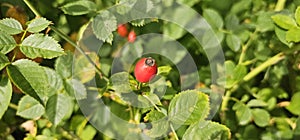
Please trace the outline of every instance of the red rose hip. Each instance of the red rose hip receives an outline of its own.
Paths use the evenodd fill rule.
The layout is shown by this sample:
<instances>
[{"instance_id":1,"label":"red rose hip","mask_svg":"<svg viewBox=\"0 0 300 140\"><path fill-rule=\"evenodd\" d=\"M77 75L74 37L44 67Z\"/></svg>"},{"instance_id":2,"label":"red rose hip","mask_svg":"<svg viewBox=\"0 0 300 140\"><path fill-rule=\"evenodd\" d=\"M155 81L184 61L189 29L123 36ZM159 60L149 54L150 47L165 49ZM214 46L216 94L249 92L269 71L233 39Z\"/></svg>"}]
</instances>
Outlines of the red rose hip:
<instances>
[{"instance_id":1,"label":"red rose hip","mask_svg":"<svg viewBox=\"0 0 300 140\"><path fill-rule=\"evenodd\" d=\"M141 58L136 64L134 71L135 79L136 77L137 81L144 83L149 82L151 79L152 78L156 75L157 71L157 67L156 63L154 59L150 57L146 57L148 58Z\"/></svg>"},{"instance_id":2,"label":"red rose hip","mask_svg":"<svg viewBox=\"0 0 300 140\"><path fill-rule=\"evenodd\" d=\"M122 24L118 25L117 31L120 36L122 37L126 37L128 33L128 31L126 25L127 24Z\"/></svg>"},{"instance_id":3,"label":"red rose hip","mask_svg":"<svg viewBox=\"0 0 300 140\"><path fill-rule=\"evenodd\" d=\"M133 30L129 32L128 36L127 40L128 38L128 42L133 43L135 41L136 37L136 32L135 34L134 30Z\"/></svg>"}]
</instances>

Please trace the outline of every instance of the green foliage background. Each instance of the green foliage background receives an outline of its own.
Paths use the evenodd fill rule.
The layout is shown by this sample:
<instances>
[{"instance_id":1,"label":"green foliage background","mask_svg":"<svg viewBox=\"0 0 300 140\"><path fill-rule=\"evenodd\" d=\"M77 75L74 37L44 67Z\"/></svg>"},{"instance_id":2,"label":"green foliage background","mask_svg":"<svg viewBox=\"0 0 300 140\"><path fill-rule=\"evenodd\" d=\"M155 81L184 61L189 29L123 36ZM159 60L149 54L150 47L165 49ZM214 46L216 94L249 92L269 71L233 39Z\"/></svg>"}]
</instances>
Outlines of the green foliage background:
<instances>
[{"instance_id":1,"label":"green foliage background","mask_svg":"<svg viewBox=\"0 0 300 140\"><path fill-rule=\"evenodd\" d=\"M131 72L110 73L112 61L118 57L118 51L127 40L121 37L115 32L120 21L102 10L134 0L82 0L78 1L70 0L0 0L1 5L0 18L0 68L2 72L0 82L0 139L111 139L100 132L88 121L105 116L101 112L90 118L84 116L75 98L84 99L96 91L97 98L104 99L106 105L119 117L131 123L136 124L143 122L153 122L151 128L147 128L147 136L165 139L260 139L268 140L283 139L300 139L300 133L300 74L300 0L178 0L176 1L190 7L202 15L212 28L222 47L226 61L226 74L222 79L218 79L217 83L224 83L226 78L225 92L222 102L212 120L205 120L209 114L209 109L216 109L209 102L210 90L214 88L208 59L202 47L192 35L177 25L160 19L138 19L126 24L139 35L150 33L162 33L180 42L188 51L194 59L198 69L197 73L201 78L200 83L185 83L189 86L194 85L196 90L181 91L180 86L179 74L174 64L162 56L152 56L159 62L159 75L166 79L166 93L160 100L154 91L165 90L158 86L162 79L156 80L154 84L140 86L134 78ZM81 51L75 43L84 37L83 32L91 21L96 37L104 42L99 52L95 53L73 55L74 50ZM119 134L130 132L124 139L143 139L142 133L125 130ZM126 100L126 93L132 89L141 93L134 102ZM185 53L180 50L175 50L182 53L171 55L179 66L184 58ZM135 102L140 103L144 106L153 106L147 109L139 110L130 106ZM92 79L98 81L96 87L86 88ZM180 9L177 17L184 22L193 16L180 16ZM113 128L107 128L105 133L114 133L119 129ZM144 51L143 48L135 48L133 52L137 55ZM163 0L162 4L171 5L176 0ZM20 59L16 55L16 49L26 55ZM124 57L120 60L124 65L132 59ZM100 124L105 126L112 122L103 119ZM139 0L145 2L156 3L158 0ZM23 94L19 94L14 90L15 86L19 88ZM131 48L144 43L137 41ZM35 62L37 58L42 58L43 62ZM181 126L175 131L173 127L179 124ZM208 36L201 38L207 40L212 36ZM96 65L100 69L95 69L91 63ZM105 107L98 106L99 111ZM12 18L8 17L18 13ZM86 59L87 55L92 60ZM73 61L77 64L74 68ZM184 118L187 113L188 118Z\"/></svg>"}]
</instances>

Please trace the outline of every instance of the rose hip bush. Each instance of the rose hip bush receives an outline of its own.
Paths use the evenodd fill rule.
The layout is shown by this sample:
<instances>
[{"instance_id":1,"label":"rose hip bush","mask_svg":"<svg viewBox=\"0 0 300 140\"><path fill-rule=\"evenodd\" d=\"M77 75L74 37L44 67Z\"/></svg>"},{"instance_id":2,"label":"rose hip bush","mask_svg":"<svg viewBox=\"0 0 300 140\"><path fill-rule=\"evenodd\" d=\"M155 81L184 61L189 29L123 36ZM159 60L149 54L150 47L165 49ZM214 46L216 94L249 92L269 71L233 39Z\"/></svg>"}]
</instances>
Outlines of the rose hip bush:
<instances>
[{"instance_id":1,"label":"rose hip bush","mask_svg":"<svg viewBox=\"0 0 300 140\"><path fill-rule=\"evenodd\" d=\"M267 1L255 0L205 0L163 0L56 0L48 1L26 0L0 0L1 5L0 18L0 68L1 72L0 85L0 139L105 139L256 139L300 139L300 84L300 41L300 1L272 0ZM200 43L196 36L184 28L183 24L192 29L198 30L197 25L205 27L203 23L208 23L211 32L203 33L208 30L203 29ZM187 22L195 19L193 13L186 14L188 8L194 10L202 16L205 22ZM181 45L184 49L175 48L171 41L159 38L158 34L166 36ZM162 17L178 19L179 24L152 15L153 8ZM223 55L216 50L208 51L205 46L215 46L217 42L222 48ZM221 56L225 57L223 70L221 64L209 64ZM195 64L196 71L189 70L189 61ZM147 33L155 36L147 38ZM162 12L170 7L170 11ZM200 80L193 80L198 76ZM151 50L152 53L144 53Z\"/></svg>"}]
</instances>

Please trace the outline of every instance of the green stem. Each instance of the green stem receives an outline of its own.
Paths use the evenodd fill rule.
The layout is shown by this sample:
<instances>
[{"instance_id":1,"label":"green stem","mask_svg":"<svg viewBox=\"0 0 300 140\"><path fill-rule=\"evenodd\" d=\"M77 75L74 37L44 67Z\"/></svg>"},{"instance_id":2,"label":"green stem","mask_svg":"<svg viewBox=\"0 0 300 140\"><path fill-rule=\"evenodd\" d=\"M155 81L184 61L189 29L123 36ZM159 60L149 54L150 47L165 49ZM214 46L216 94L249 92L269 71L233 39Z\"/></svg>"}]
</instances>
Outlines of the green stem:
<instances>
[{"instance_id":1,"label":"green stem","mask_svg":"<svg viewBox=\"0 0 300 140\"><path fill-rule=\"evenodd\" d=\"M231 96L232 93L229 89L228 92L227 90L223 99L221 107L221 111L224 112L227 110L227 106Z\"/></svg>"},{"instance_id":2,"label":"green stem","mask_svg":"<svg viewBox=\"0 0 300 140\"><path fill-rule=\"evenodd\" d=\"M239 60L238 64L242 64L245 58L247 50L251 44L254 39L257 32L257 30L255 30L250 36L250 37L245 45L242 46L242 50Z\"/></svg>"},{"instance_id":3,"label":"green stem","mask_svg":"<svg viewBox=\"0 0 300 140\"><path fill-rule=\"evenodd\" d=\"M12 103L11 104L10 102L9 107L15 110L18 110L18 106Z\"/></svg>"},{"instance_id":4,"label":"green stem","mask_svg":"<svg viewBox=\"0 0 300 140\"><path fill-rule=\"evenodd\" d=\"M141 118L140 109L136 108L135 111L134 118L134 122L137 124L139 124Z\"/></svg>"},{"instance_id":5,"label":"green stem","mask_svg":"<svg viewBox=\"0 0 300 140\"><path fill-rule=\"evenodd\" d=\"M28 30L25 30L21 38L21 41L22 43L26 35L27 31Z\"/></svg>"},{"instance_id":6,"label":"green stem","mask_svg":"<svg viewBox=\"0 0 300 140\"><path fill-rule=\"evenodd\" d=\"M154 106L157 111L162 112L154 102L149 98L145 95L142 96L144 97Z\"/></svg>"},{"instance_id":7,"label":"green stem","mask_svg":"<svg viewBox=\"0 0 300 140\"><path fill-rule=\"evenodd\" d=\"M180 140L179 139L175 130L172 124L170 122L170 127L172 132L173 132L174 135L176 140Z\"/></svg>"},{"instance_id":8,"label":"green stem","mask_svg":"<svg viewBox=\"0 0 300 140\"><path fill-rule=\"evenodd\" d=\"M24 0L25 3L36 16L37 17L41 17L41 16L37 10L35 8L28 0Z\"/></svg>"},{"instance_id":9,"label":"green stem","mask_svg":"<svg viewBox=\"0 0 300 140\"><path fill-rule=\"evenodd\" d=\"M278 53L278 54L268 59L268 60L261 64L257 67L255 68L246 75L243 79L243 81L248 81L250 80L258 74L264 70L268 67L273 65L280 61L281 60L285 58L285 55L282 53Z\"/></svg>"},{"instance_id":10,"label":"green stem","mask_svg":"<svg viewBox=\"0 0 300 140\"><path fill-rule=\"evenodd\" d=\"M278 0L275 7L275 11L279 11L283 10L285 6L286 0Z\"/></svg>"}]
</instances>

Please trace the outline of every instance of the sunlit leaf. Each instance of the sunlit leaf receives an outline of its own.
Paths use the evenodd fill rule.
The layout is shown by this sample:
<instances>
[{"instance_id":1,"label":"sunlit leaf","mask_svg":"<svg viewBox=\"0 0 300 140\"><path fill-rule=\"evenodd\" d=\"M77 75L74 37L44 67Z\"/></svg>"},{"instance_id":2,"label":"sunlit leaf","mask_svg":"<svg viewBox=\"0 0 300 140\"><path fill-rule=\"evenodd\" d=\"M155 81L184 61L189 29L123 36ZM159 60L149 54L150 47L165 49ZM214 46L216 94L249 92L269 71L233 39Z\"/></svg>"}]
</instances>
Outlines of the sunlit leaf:
<instances>
[{"instance_id":1,"label":"sunlit leaf","mask_svg":"<svg viewBox=\"0 0 300 140\"><path fill-rule=\"evenodd\" d=\"M53 38L46 35L46 36L42 34L33 34L24 39L24 40L21 45L20 49L27 57L32 58L41 57L49 59L59 56L63 54L64 54L63 50L59 44Z\"/></svg>"},{"instance_id":2,"label":"sunlit leaf","mask_svg":"<svg viewBox=\"0 0 300 140\"><path fill-rule=\"evenodd\" d=\"M112 32L116 30L117 28L117 20L115 16L111 13L107 11L102 11L104 12L99 13L94 19L92 23L92 27L93 31L97 38L103 41L110 43L112 43L113 36Z\"/></svg>"},{"instance_id":3,"label":"sunlit leaf","mask_svg":"<svg viewBox=\"0 0 300 140\"><path fill-rule=\"evenodd\" d=\"M168 115L169 119L172 123L179 124L184 124L188 125L205 119L209 113L209 100L207 95L198 91L194 90L187 90L189 91L184 91L180 93L171 100L168 111Z\"/></svg>"},{"instance_id":4,"label":"sunlit leaf","mask_svg":"<svg viewBox=\"0 0 300 140\"><path fill-rule=\"evenodd\" d=\"M58 125L62 120L63 118L68 112L71 108L71 101L70 97L64 94L56 94L52 96L51 96L47 102L46 107L46 113L48 118L54 125Z\"/></svg>"},{"instance_id":5,"label":"sunlit leaf","mask_svg":"<svg viewBox=\"0 0 300 140\"><path fill-rule=\"evenodd\" d=\"M10 80L6 77L2 76L2 78L0 78L0 120L7 109L11 100L12 94L12 86Z\"/></svg>"},{"instance_id":6,"label":"sunlit leaf","mask_svg":"<svg viewBox=\"0 0 300 140\"><path fill-rule=\"evenodd\" d=\"M203 12L203 17L205 18L212 28L217 29L221 29L223 26L224 25L223 20L219 13L216 11L212 9L205 9Z\"/></svg>"},{"instance_id":7,"label":"sunlit leaf","mask_svg":"<svg viewBox=\"0 0 300 140\"><path fill-rule=\"evenodd\" d=\"M296 42L294 43L300 42L300 28L299 27L297 28L292 28L286 32L286 41L291 42Z\"/></svg>"},{"instance_id":8,"label":"sunlit leaf","mask_svg":"<svg viewBox=\"0 0 300 140\"><path fill-rule=\"evenodd\" d=\"M97 6L94 2L85 0L81 0L72 2L66 4L61 7L62 11L66 14L75 16L80 15L89 14L87 13L96 12L97 10Z\"/></svg>"},{"instance_id":9,"label":"sunlit leaf","mask_svg":"<svg viewBox=\"0 0 300 140\"><path fill-rule=\"evenodd\" d=\"M246 105L241 102L237 102L233 107L232 109L236 111L236 115L240 125L245 125L250 122L252 116L250 108L246 106Z\"/></svg>"},{"instance_id":10,"label":"sunlit leaf","mask_svg":"<svg viewBox=\"0 0 300 140\"><path fill-rule=\"evenodd\" d=\"M300 105L300 101L299 103L300 99L300 93L298 92L299 93L295 93L292 98L290 103L286 108L292 113L296 115L300 115L300 109L299 111Z\"/></svg>"},{"instance_id":11,"label":"sunlit leaf","mask_svg":"<svg viewBox=\"0 0 300 140\"><path fill-rule=\"evenodd\" d=\"M15 61L12 65L8 65L7 70L8 75L12 81L20 90L34 98L42 104L44 105L44 102L40 99L48 95L48 85L44 82L47 81L47 77L44 68L38 65L39 64L30 60L22 59Z\"/></svg>"},{"instance_id":12,"label":"sunlit leaf","mask_svg":"<svg viewBox=\"0 0 300 140\"><path fill-rule=\"evenodd\" d=\"M1 70L5 67L10 64L10 62L5 54L4 54L0 52L0 70Z\"/></svg>"},{"instance_id":13,"label":"sunlit leaf","mask_svg":"<svg viewBox=\"0 0 300 140\"><path fill-rule=\"evenodd\" d=\"M49 26L51 22L44 18L36 18L29 22L27 29L27 31L34 33L37 33L45 29Z\"/></svg>"},{"instance_id":14,"label":"sunlit leaf","mask_svg":"<svg viewBox=\"0 0 300 140\"><path fill-rule=\"evenodd\" d=\"M12 36L9 35L5 33L0 31L0 52L3 52L1 53L6 54L11 51L15 48L17 44Z\"/></svg>"},{"instance_id":15,"label":"sunlit leaf","mask_svg":"<svg viewBox=\"0 0 300 140\"><path fill-rule=\"evenodd\" d=\"M257 108L258 109L252 109L252 113L255 124L256 124L261 127L264 127L268 125L270 120L270 115L266 110Z\"/></svg>"},{"instance_id":16,"label":"sunlit leaf","mask_svg":"<svg viewBox=\"0 0 300 140\"><path fill-rule=\"evenodd\" d=\"M21 23L15 19L11 18L6 18L1 20L0 21L0 30L7 33L8 34L13 35L21 33L23 31Z\"/></svg>"},{"instance_id":17,"label":"sunlit leaf","mask_svg":"<svg viewBox=\"0 0 300 140\"><path fill-rule=\"evenodd\" d=\"M45 108L36 100L30 96L28 95L25 96L20 99L18 106L17 115L18 115L24 118L31 119L35 119L43 115L45 111Z\"/></svg>"},{"instance_id":18,"label":"sunlit leaf","mask_svg":"<svg viewBox=\"0 0 300 140\"><path fill-rule=\"evenodd\" d=\"M116 92L121 93L128 93L132 91L132 90L129 83L129 74L126 72L121 72L119 73L114 74L111 76L111 80L113 88Z\"/></svg>"},{"instance_id":19,"label":"sunlit leaf","mask_svg":"<svg viewBox=\"0 0 300 140\"><path fill-rule=\"evenodd\" d=\"M287 30L293 28L297 27L297 25L295 21L292 17L286 15L280 14L275 14L277 15L273 15L272 18L275 23L280 27Z\"/></svg>"},{"instance_id":20,"label":"sunlit leaf","mask_svg":"<svg viewBox=\"0 0 300 140\"><path fill-rule=\"evenodd\" d=\"M68 79L72 77L73 75L73 68L74 58L75 60L73 53L69 52L67 52L66 55L63 55L57 58L55 64L55 69L60 76L64 79Z\"/></svg>"},{"instance_id":21,"label":"sunlit leaf","mask_svg":"<svg viewBox=\"0 0 300 140\"><path fill-rule=\"evenodd\" d=\"M225 126L214 122L201 120L203 121L199 121L199 122L192 125L188 128L183 136L182 140L191 140L200 139L198 138L205 140L213 140L220 139L225 140L230 139L231 135L230 130Z\"/></svg>"}]
</instances>

